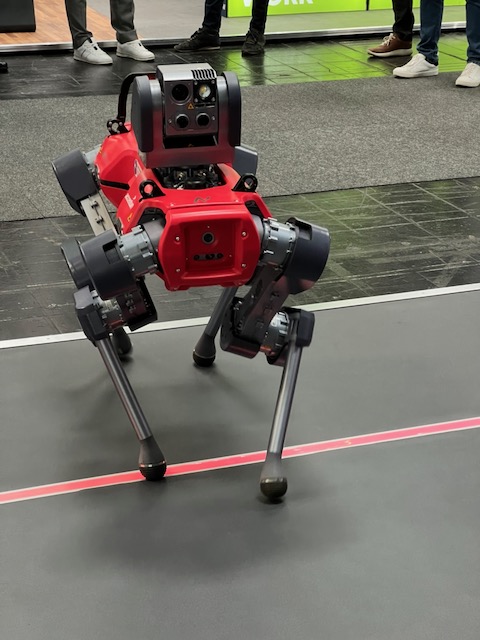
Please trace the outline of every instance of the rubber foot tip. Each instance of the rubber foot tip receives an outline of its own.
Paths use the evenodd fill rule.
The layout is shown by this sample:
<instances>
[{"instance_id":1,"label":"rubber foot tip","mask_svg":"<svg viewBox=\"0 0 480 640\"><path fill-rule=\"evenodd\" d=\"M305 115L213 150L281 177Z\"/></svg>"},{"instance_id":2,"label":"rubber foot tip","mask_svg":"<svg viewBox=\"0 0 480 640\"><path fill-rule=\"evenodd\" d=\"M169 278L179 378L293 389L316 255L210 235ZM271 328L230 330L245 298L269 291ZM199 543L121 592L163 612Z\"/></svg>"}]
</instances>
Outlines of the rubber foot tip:
<instances>
[{"instance_id":1,"label":"rubber foot tip","mask_svg":"<svg viewBox=\"0 0 480 640\"><path fill-rule=\"evenodd\" d=\"M215 355L207 357L201 356L195 351L193 351L193 359L196 365L197 365L201 367L211 367L215 360Z\"/></svg>"},{"instance_id":2,"label":"rubber foot tip","mask_svg":"<svg viewBox=\"0 0 480 640\"><path fill-rule=\"evenodd\" d=\"M156 481L160 480L164 477L167 467L165 460L160 463L143 465L138 466L140 471L147 481Z\"/></svg>"},{"instance_id":3,"label":"rubber foot tip","mask_svg":"<svg viewBox=\"0 0 480 640\"><path fill-rule=\"evenodd\" d=\"M277 500L281 498L286 494L288 486L287 480L284 476L280 478L265 478L261 480L260 484L260 488L263 495L270 500Z\"/></svg>"}]
</instances>

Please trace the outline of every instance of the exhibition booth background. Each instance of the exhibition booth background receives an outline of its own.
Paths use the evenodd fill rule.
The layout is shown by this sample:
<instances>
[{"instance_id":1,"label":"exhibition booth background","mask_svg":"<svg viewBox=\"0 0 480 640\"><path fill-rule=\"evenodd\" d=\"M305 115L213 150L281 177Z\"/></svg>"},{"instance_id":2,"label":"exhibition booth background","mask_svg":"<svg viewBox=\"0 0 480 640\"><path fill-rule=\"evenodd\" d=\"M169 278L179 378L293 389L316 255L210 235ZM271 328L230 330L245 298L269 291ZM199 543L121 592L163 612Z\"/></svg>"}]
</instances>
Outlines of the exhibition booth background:
<instances>
[{"instance_id":1,"label":"exhibition booth background","mask_svg":"<svg viewBox=\"0 0 480 640\"><path fill-rule=\"evenodd\" d=\"M269 5L269 15L288 15L311 13L368 12L385 9L391 10L393 4L388 0L270 0ZM230 17L248 16L251 10L252 4L252 0L226 0L225 7L226 15ZM459 5L459 0L444 0L445 6L452 6ZM414 8L418 8L420 4L418 0L413 3ZM374 23L376 19L375 16L369 13L369 17Z\"/></svg>"},{"instance_id":2,"label":"exhibition booth background","mask_svg":"<svg viewBox=\"0 0 480 640\"><path fill-rule=\"evenodd\" d=\"M329 37L390 32L393 18L390 0L270 0L267 33L271 39L315 37ZM9 51L36 50L44 48L71 48L71 40L65 14L64 0L2 0L0 7L0 53ZM179 0L172 11L172 0L136 0L135 22L140 36L151 44L165 45L189 36L200 26L203 15L203 0ZM222 37L229 38L243 36L248 28L252 0L228 0L222 26ZM88 0L88 25L99 42L107 43L116 39L110 25L109 0ZM458 5L458 0L445 0L444 28L462 29L465 24L465 5ZM12 13L25 23L23 27L13 22L14 29L21 27L18 31L12 29ZM418 1L413 3L418 12Z\"/></svg>"}]
</instances>

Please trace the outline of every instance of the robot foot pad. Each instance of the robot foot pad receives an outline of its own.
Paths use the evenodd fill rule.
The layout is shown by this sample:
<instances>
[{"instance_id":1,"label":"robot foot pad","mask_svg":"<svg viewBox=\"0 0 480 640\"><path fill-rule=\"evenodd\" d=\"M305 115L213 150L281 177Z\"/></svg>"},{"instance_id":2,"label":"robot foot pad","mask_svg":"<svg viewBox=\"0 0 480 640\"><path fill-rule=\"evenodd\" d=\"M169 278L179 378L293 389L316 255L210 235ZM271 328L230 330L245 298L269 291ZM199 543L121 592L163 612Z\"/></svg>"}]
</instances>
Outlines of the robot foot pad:
<instances>
[{"instance_id":1,"label":"robot foot pad","mask_svg":"<svg viewBox=\"0 0 480 640\"><path fill-rule=\"evenodd\" d=\"M208 367L212 366L215 360L215 355L206 357L200 355L195 351L193 351L193 359L196 365L200 367Z\"/></svg>"},{"instance_id":2,"label":"robot foot pad","mask_svg":"<svg viewBox=\"0 0 480 640\"><path fill-rule=\"evenodd\" d=\"M281 498L286 494L288 486L287 478L283 477L278 477L274 478L262 478L260 482L260 488L263 495L270 500L277 500Z\"/></svg>"},{"instance_id":3,"label":"robot foot pad","mask_svg":"<svg viewBox=\"0 0 480 640\"><path fill-rule=\"evenodd\" d=\"M164 455L158 446L153 436L150 436L140 442L139 470L146 480L151 481L156 481L161 479L164 477L167 467Z\"/></svg>"},{"instance_id":4,"label":"robot foot pad","mask_svg":"<svg viewBox=\"0 0 480 640\"><path fill-rule=\"evenodd\" d=\"M164 477L167 467L166 462L164 461L158 464L140 465L139 468L140 471L147 481L156 481L160 480Z\"/></svg>"}]
</instances>

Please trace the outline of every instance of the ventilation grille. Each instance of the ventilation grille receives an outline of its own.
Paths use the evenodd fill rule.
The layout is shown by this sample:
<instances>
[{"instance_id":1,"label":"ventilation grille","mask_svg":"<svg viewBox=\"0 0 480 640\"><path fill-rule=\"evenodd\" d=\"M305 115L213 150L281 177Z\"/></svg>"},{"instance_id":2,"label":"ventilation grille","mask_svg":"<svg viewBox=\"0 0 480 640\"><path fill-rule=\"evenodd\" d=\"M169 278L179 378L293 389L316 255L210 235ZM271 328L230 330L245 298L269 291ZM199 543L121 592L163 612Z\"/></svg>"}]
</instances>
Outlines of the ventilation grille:
<instances>
[{"instance_id":1,"label":"ventilation grille","mask_svg":"<svg viewBox=\"0 0 480 640\"><path fill-rule=\"evenodd\" d=\"M216 78L216 73L214 69L195 69L192 71L194 80L212 80Z\"/></svg>"}]
</instances>

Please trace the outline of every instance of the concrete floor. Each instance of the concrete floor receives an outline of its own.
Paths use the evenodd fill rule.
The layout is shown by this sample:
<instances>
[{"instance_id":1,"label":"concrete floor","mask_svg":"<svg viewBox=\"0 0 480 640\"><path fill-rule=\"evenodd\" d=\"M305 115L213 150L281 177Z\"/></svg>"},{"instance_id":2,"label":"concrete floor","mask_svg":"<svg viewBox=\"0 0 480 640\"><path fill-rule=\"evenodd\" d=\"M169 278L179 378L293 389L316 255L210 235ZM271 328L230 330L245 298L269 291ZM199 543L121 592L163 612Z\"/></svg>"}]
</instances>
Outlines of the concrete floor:
<instances>
[{"instance_id":1,"label":"concrete floor","mask_svg":"<svg viewBox=\"0 0 480 640\"><path fill-rule=\"evenodd\" d=\"M85 340L22 346L3 343L0 394L2 413L0 484L3 603L0 630L2 637L19 640L32 635L38 640L101 638L119 640L157 636L175 638L249 638L359 640L444 640L454 637L477 640L480 628L479 478L480 406L478 392L480 336L476 320L480 291L450 291L431 296L318 310L314 343L305 351L287 441L288 446L341 438L337 451L285 460L290 489L283 502L272 505L258 499L258 464L169 478L157 484L134 481L123 486L112 478L105 487L68 494L60 484L57 496L31 499L9 502L9 490L108 474L135 468L136 441L95 349ZM211 371L193 368L189 354L202 327L186 327L135 335L135 356L126 368L154 431L170 463L257 451L265 448L280 371L259 357L251 361L220 352ZM445 433L423 437L433 429L415 427L440 422ZM369 446L355 447L361 434L374 434Z\"/></svg>"},{"instance_id":2,"label":"concrete floor","mask_svg":"<svg viewBox=\"0 0 480 640\"><path fill-rule=\"evenodd\" d=\"M258 464L171 477L158 484L134 481L123 485L108 479L105 487L67 494L69 484L56 488L61 495L46 498L46 487L37 489L40 497L10 501L12 490L97 476L135 469L138 450L134 436L95 349L85 340L64 336L11 343L1 342L0 393L1 418L0 441L0 591L1 595L0 636L14 640L116 639L158 637L233 640L239 638L357 640L478 640L480 633L479 597L480 589L478 452L480 440L478 286L468 291L451 288L434 297L326 307L318 311L314 343L305 353L288 434L287 446L339 439L337 451L293 458L285 462L290 488L284 502L270 506L258 498ZM186 327L135 335L134 359L125 366L170 465L265 449L280 372L259 356L252 361L221 353L213 370L199 371L191 365L191 350L202 327ZM449 223L462 238L464 216L476 216L475 190L465 196L466 186L458 184L462 215L458 220L459 205L448 201L457 217ZM41 276L32 247L42 253L41 264L48 265L46 246L53 236L36 227L35 242L27 246L32 258L32 278ZM47 310L62 302L49 283L34 293ZM26 301L9 288L8 313L25 313ZM8 277L8 286L32 296L24 271L16 282ZM472 238L468 253L472 279L479 272ZM416 427L440 422L443 433L419 438L433 429ZM446 248L457 261L460 257L446 228ZM4 249L16 229L3 223ZM440 277L453 267L443 253ZM338 219L339 202L332 203L328 215ZM424 255L421 250L410 258L420 268ZM365 433L372 446L354 446ZM17 326L21 320L8 318L8 325ZM398 282L403 273L397 269L392 278ZM372 253L365 252L367 271ZM437 208L426 214L436 219Z\"/></svg>"}]
</instances>

